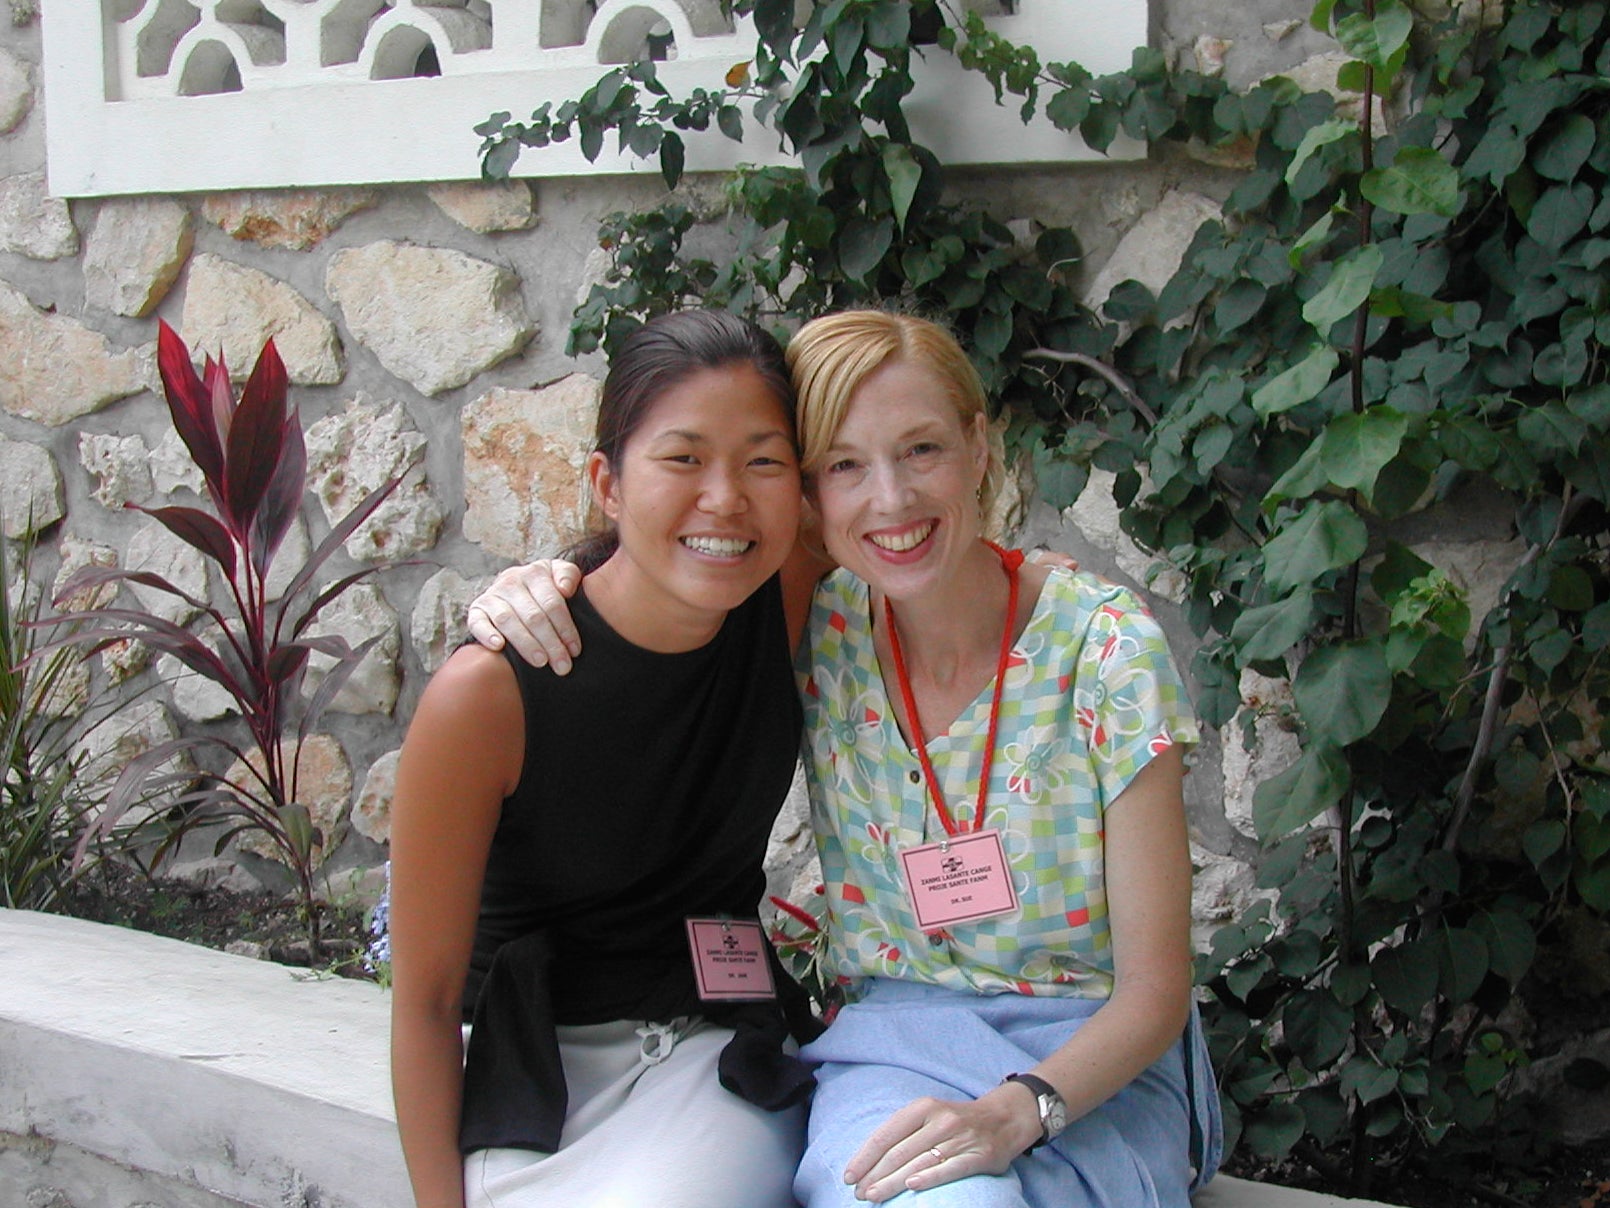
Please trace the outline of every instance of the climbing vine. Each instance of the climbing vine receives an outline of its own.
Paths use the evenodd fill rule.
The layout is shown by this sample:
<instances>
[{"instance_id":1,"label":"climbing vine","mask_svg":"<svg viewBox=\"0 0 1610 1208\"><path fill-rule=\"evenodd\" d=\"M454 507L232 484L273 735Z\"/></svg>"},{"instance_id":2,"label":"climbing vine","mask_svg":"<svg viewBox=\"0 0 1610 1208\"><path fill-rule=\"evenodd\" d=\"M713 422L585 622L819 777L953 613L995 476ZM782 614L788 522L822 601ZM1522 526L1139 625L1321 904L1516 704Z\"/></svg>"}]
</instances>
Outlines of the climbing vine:
<instances>
[{"instance_id":1,"label":"climbing vine","mask_svg":"<svg viewBox=\"0 0 1610 1208\"><path fill-rule=\"evenodd\" d=\"M1009 440L1052 505L1072 503L1094 466L1113 472L1125 530L1185 576L1187 616L1203 642L1193 668L1203 718L1250 743L1263 715L1245 691L1252 673L1290 686L1277 720L1299 735L1301 756L1255 790L1261 905L1217 931L1199 969L1232 1140L1263 1160L1302 1160L1361 1193L1383 1172L1499 1152L1518 1115L1502 1111L1529 1041L1513 1024L1517 1002L1539 1017L1572 986L1556 972L1571 937L1610 937L1610 769L1604 762L1610 643L1610 365L1610 27L1604 3L1517 2L1496 21L1421 16L1397 0L1320 0L1311 19L1349 54L1337 81L1349 105L1277 78L1240 93L1141 48L1128 71L1100 77L995 37L979 17L935 0L820 0L796 26L794 0L737 0L759 32L753 59L729 72L726 89L672 97L646 62L611 71L585 95L517 122L500 113L478 128L489 175L507 174L524 148L575 137L594 156L611 134L679 184L685 137L742 137L745 112L782 139L799 166L738 171L716 211L679 199L605 222L613 270L575 314L572 350L609 347L647 315L693 302L735 308L779 327L843 305L898 302L949 315L1010 421ZM1105 150L1120 131L1158 147L1195 145L1245 163L1240 179L1159 293L1127 281L1093 314L1071 287L1081 248L1071 229L1047 228L1027 247L985 211L950 199L944 164L912 138L903 110L914 54L949 54L991 80L1000 96ZM1504 531L1511 573L1484 616L1423 547L1436 517L1479 510ZM730 230L724 257L694 255L685 237L712 222Z\"/></svg>"}]
</instances>

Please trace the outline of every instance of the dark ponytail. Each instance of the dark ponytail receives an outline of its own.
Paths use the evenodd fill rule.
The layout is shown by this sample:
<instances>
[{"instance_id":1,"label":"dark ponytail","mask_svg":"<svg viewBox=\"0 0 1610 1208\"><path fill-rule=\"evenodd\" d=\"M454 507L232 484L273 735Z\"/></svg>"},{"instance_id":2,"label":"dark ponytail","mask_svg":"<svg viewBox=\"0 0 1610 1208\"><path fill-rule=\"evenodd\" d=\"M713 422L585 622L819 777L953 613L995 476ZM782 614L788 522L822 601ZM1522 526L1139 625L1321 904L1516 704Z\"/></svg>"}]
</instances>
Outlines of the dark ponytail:
<instances>
[{"instance_id":1,"label":"dark ponytail","mask_svg":"<svg viewBox=\"0 0 1610 1208\"><path fill-rule=\"evenodd\" d=\"M613 357L602 390L593 447L618 471L625 446L662 394L701 370L747 364L762 378L786 413L791 438L795 430L794 395L782 349L771 335L751 322L724 310L705 309L675 312L654 317L627 337ZM593 510L590 532L561 555L589 572L602 565L617 550L618 533Z\"/></svg>"}]
</instances>

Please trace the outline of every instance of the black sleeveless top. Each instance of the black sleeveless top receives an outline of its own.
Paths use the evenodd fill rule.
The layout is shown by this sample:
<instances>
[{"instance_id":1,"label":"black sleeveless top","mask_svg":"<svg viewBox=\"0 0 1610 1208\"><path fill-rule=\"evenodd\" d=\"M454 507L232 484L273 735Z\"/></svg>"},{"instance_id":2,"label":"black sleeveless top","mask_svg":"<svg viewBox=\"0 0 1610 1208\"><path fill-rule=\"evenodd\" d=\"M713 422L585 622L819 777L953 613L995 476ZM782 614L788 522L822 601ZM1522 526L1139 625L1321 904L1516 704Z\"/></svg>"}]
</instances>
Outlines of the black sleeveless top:
<instances>
[{"instance_id":1,"label":"black sleeveless top","mask_svg":"<svg viewBox=\"0 0 1610 1208\"><path fill-rule=\"evenodd\" d=\"M699 1003L684 922L690 916L755 917L765 884L763 861L771 828L790 785L802 726L778 578L774 577L729 615L714 640L694 651L661 655L635 646L614 632L580 591L571 606L584 651L567 677L531 667L510 652L525 711L525 755L520 783L504 803L488 856L464 1008L474 1023L466 1082L463 1148L513 1144L552 1151L552 1145L512 1135L511 1107L477 1104L483 1066L558 1064L556 1044L549 1058L532 1052L549 1047L552 1025L744 1014ZM497 1044L477 1062L476 1042Z\"/></svg>"}]
</instances>

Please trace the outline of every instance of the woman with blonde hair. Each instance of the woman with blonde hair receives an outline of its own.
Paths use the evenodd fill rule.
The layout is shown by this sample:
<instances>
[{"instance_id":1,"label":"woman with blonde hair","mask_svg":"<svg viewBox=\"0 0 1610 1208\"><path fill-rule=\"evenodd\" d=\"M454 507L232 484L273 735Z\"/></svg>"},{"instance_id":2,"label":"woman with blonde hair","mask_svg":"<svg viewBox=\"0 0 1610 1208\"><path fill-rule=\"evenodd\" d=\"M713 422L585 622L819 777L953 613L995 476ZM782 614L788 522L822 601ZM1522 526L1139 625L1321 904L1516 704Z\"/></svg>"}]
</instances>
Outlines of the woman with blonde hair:
<instances>
[{"instance_id":1,"label":"woman with blonde hair","mask_svg":"<svg viewBox=\"0 0 1610 1208\"><path fill-rule=\"evenodd\" d=\"M962 350L943 328L915 317L853 310L811 321L790 341L806 486L826 549L840 567L817 585L796 665L805 712L805 766L824 881L826 969L848 998L826 1033L801 1052L819 1065L806 1154L793 1189L812 1208L923 1192L922 1203L948 1206L1182 1208L1218 1163L1217 1099L1190 994L1189 859L1182 799L1183 754L1199 735L1161 630L1133 593L1094 576L1034 565L982 538L993 467L982 386Z\"/></svg>"}]
</instances>

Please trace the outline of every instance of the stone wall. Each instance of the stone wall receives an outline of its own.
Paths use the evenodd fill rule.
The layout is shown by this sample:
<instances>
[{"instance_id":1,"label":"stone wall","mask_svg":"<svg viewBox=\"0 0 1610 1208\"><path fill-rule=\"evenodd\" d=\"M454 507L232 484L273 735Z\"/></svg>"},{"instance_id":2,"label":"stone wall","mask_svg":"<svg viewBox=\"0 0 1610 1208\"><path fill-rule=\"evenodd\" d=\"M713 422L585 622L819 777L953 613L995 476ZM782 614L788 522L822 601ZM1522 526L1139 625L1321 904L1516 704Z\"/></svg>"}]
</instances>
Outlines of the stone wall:
<instances>
[{"instance_id":1,"label":"stone wall","mask_svg":"<svg viewBox=\"0 0 1610 1208\"><path fill-rule=\"evenodd\" d=\"M464 603L504 563L555 548L580 518L579 475L601 363L564 357L568 314L602 264L594 232L604 213L654 199L656 179L577 176L501 184L409 183L363 188L62 200L46 192L40 23L31 0L12 0L0 19L0 501L9 537L31 524L41 536L41 569L54 580L88 562L150 567L201 591L205 573L194 553L121 504L192 499L200 480L170 428L153 364L157 316L243 374L266 336L276 337L307 429L313 501L285 559L290 562L371 487L410 465L405 486L348 544L331 577L375 557L415 560L356 592L326 622L353 641L380 638L309 750L313 804L335 890L371 894L384 856L397 747L423 684L460 637ZM1072 225L1086 244L1092 300L1130 276L1161 286L1195 228L1232 184L1235 166L1164 154L1144 162L972 174L957 185L1031 239L1035 220ZM1251 753L1209 736L1187 786L1199 867L1197 916L1204 929L1241 909L1251 891L1250 787L1292 758L1296 742L1277 725L1282 684L1247 684L1261 742ZM1334 47L1306 26L1307 0L1260 0L1228 11L1205 0L1179 0L1153 9L1154 38L1173 56L1245 83L1279 69L1321 84ZM171 667L125 650L102 654L85 696L153 687L92 737L108 768L169 735L219 723L224 703ZM1041 503L1023 508L1020 537L1072 552L1090 569L1142 585L1156 568L1120 534L1110 494L1098 476L1077 505L1060 516ZM1453 522L1431 519L1422 548L1475 587L1507 569L1510 533L1475 516ZM244 883L277 880L248 841L220 861L186 855L181 874ZM797 796L780 823L772 858L778 890L802 876L809 837ZM1169 598L1166 572L1153 595L1182 663L1190 658L1190 635ZM705 177L689 187L714 197L717 182Z\"/></svg>"}]
</instances>

